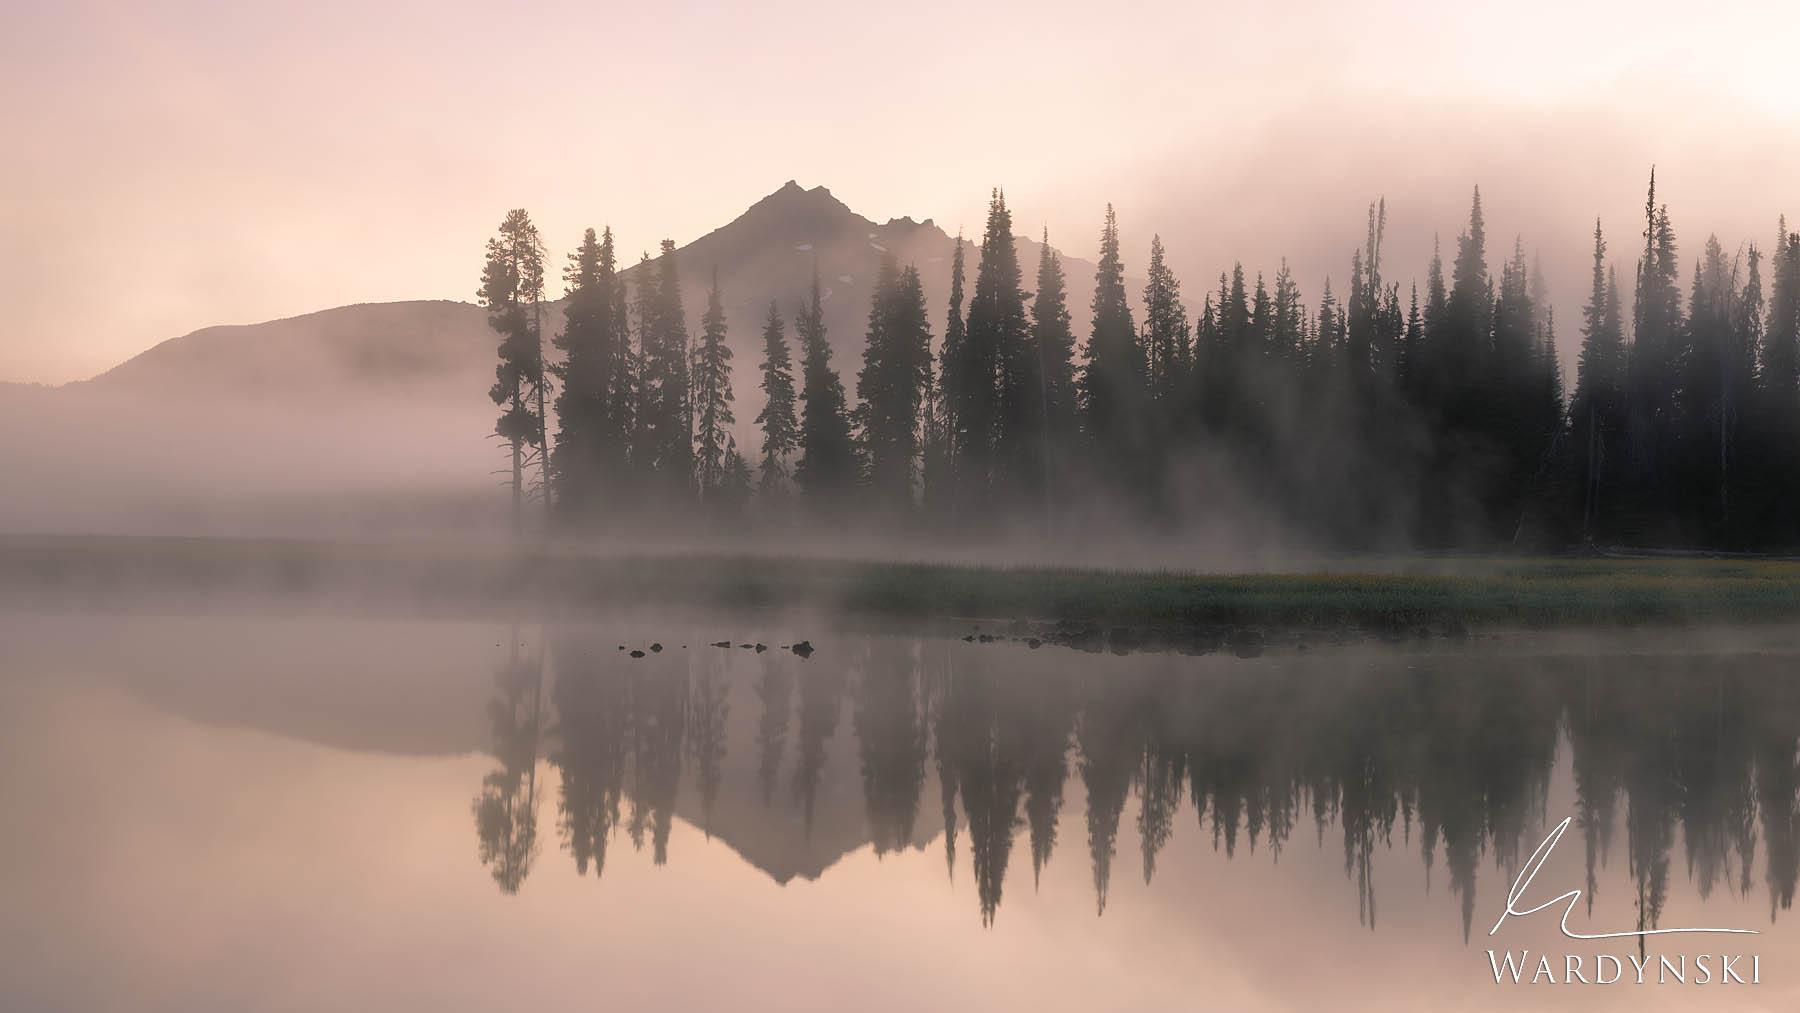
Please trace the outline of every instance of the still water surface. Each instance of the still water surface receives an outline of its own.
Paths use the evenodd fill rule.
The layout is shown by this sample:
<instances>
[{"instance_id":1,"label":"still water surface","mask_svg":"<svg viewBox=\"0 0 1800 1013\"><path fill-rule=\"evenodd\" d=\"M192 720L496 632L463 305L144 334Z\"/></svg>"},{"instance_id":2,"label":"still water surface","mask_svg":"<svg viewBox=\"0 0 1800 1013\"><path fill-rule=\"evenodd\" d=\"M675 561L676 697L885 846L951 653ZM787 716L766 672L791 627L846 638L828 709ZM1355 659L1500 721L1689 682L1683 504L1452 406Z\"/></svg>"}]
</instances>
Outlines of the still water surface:
<instances>
[{"instance_id":1,"label":"still water surface","mask_svg":"<svg viewBox=\"0 0 1800 1013\"><path fill-rule=\"evenodd\" d=\"M1791 907L1800 873L1800 630L1568 635L1271 650L1258 657L1103 651L839 628L818 619L700 615L615 617L588 625L259 615L92 615L0 614L1 1008L11 1010L967 1009L1800 1009L1800 941ZM1526 900L1582 890L1569 925L1576 932L1726 926L1760 933L1578 941L1560 935L1555 911L1509 921L1490 937L1519 867L1564 817L1574 818ZM1597 953L1650 957L1649 983L1603 985L1495 985L1487 950L1549 952L1560 983L1573 953L1591 980ZM1657 955L1686 958L1689 984L1655 984ZM1747 980L1755 959L1761 985L1717 982L1726 955ZM804 636L816 650L804 659L781 647ZM1715 981L1695 985L1702 953Z\"/></svg>"}]
</instances>

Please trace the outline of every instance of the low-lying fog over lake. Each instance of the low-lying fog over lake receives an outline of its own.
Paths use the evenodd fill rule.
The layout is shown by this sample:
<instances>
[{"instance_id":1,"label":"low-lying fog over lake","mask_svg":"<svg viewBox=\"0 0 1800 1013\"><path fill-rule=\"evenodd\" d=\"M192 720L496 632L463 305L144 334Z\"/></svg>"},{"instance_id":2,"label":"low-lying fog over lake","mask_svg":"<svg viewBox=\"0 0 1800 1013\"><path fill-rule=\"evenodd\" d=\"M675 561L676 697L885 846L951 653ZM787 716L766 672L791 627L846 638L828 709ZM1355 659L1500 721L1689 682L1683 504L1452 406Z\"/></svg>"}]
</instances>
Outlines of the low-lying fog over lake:
<instances>
[{"instance_id":1,"label":"low-lying fog over lake","mask_svg":"<svg viewBox=\"0 0 1800 1013\"><path fill-rule=\"evenodd\" d=\"M1674 633L1519 633L1401 642L1354 639L1260 650L1139 650L1105 639L1085 650L1035 641L1005 622L919 629L808 612L617 611L577 622L510 617L430 619L252 607L198 611L13 609L0 616L0 794L7 806L0 1005L19 1010L468 1009L897 1009L966 1007L1267 1009L1786 1008L1800 999L1793 898L1800 873L1799 626ZM1577 934L1712 926L1756 931L1578 941L1557 930L1564 904L1496 926L1515 878L1561 821L1571 819L1516 911L1580 890L1566 924Z\"/></svg>"},{"instance_id":2,"label":"low-lying fog over lake","mask_svg":"<svg viewBox=\"0 0 1800 1013\"><path fill-rule=\"evenodd\" d=\"M1800 1010L1800 62L1795 0L1426 2L858 3L66 0L0 7L0 1013L456 1013L486 1011L778 1012Z\"/></svg>"}]
</instances>

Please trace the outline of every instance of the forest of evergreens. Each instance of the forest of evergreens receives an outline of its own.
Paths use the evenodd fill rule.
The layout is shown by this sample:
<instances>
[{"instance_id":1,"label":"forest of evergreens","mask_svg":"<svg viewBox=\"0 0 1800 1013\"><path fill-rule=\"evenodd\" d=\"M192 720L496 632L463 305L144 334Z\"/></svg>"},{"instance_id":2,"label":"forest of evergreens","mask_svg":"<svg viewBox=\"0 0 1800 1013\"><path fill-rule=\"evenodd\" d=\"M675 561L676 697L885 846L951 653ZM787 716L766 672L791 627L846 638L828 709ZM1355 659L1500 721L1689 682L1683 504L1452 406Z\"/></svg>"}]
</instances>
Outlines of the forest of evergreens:
<instances>
[{"instance_id":1,"label":"forest of evergreens","mask_svg":"<svg viewBox=\"0 0 1800 1013\"><path fill-rule=\"evenodd\" d=\"M980 247L958 241L947 308L932 310L916 269L885 258L870 305L862 363L833 363L817 283L798 306L769 305L761 339L760 448L740 449L733 434L732 356L716 273L697 340L682 311L683 271L670 240L626 282L610 230L588 232L567 265L562 329L546 340L546 249L525 211L510 212L489 247L479 295L501 340L493 400L503 409L495 430L510 448L516 525L526 499L539 497L554 524L578 532L650 516L724 530L797 518L975 536L1001 531L1093 535L1098 516L1152 530L1180 530L1197 504L1227 493L1314 547L1568 550L1591 545L1781 551L1800 542L1800 236L1779 225L1772 252L1709 237L1686 263L1652 173L1638 245L1622 256L1596 220L1576 376L1563 377L1545 281L1517 241L1492 270L1479 189L1455 244L1433 256L1420 282L1385 262L1386 202L1370 206L1366 236L1349 258L1348 287L1307 301L1284 260L1271 280L1236 265L1199 299L1196 320L1156 237L1135 309L1111 206L1102 226L1093 300L1079 338L1059 256L1047 243L1028 280L1003 192L994 191Z\"/></svg>"}]
</instances>

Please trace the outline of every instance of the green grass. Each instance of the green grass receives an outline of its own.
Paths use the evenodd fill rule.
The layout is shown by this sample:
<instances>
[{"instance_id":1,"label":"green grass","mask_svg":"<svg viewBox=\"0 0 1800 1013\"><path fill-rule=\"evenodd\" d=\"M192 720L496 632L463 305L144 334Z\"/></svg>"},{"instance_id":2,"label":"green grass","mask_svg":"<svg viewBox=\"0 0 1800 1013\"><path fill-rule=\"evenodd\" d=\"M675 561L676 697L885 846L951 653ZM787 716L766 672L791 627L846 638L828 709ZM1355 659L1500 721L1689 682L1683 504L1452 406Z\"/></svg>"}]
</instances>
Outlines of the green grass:
<instances>
[{"instance_id":1,"label":"green grass","mask_svg":"<svg viewBox=\"0 0 1800 1013\"><path fill-rule=\"evenodd\" d=\"M1397 572L1375 569L1292 573L1220 574L904 564L726 560L694 562L651 576L651 585L704 588L716 601L762 604L823 600L851 610L882 614L1063 620L1153 625L1246 624L1299 625L1469 623L1537 626L1800 618L1800 564L1731 561L1523 561L1469 560L1456 572Z\"/></svg>"},{"instance_id":2,"label":"green grass","mask_svg":"<svg viewBox=\"0 0 1800 1013\"><path fill-rule=\"evenodd\" d=\"M1228 574L692 555L609 557L539 546L412 542L367 543L210 539L14 537L0 538L0 590L12 597L188 592L209 594L354 592L370 599L462 604L516 601L580 609L635 604L675 604L714 607L808 606L907 618L1017 619L1153 626L1242 625L1395 627L1421 624L1526 627L1800 620L1800 562L1776 560L1378 557L1330 560L1315 572Z\"/></svg>"}]
</instances>

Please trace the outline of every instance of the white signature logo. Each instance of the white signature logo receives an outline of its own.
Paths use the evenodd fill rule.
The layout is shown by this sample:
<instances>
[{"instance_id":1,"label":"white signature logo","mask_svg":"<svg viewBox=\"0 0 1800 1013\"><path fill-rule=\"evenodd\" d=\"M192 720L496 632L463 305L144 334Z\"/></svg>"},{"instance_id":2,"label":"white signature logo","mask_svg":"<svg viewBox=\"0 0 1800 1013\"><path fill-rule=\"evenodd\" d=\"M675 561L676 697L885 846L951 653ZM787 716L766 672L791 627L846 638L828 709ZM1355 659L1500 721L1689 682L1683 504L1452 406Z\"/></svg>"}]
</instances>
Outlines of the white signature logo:
<instances>
[{"instance_id":1,"label":"white signature logo","mask_svg":"<svg viewBox=\"0 0 1800 1013\"><path fill-rule=\"evenodd\" d=\"M1573 817L1567 817L1556 826L1538 847L1524 866L1508 894L1506 908L1488 934L1494 936L1509 917L1523 917L1535 914L1566 901L1560 924L1562 934L1573 939L1592 940L1689 933L1758 934L1757 930L1726 928L1670 928L1594 933L1578 933L1569 927L1568 920L1582 895L1581 889L1571 890L1534 907L1520 910L1517 905L1573 821Z\"/></svg>"}]
</instances>

